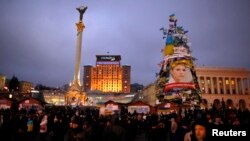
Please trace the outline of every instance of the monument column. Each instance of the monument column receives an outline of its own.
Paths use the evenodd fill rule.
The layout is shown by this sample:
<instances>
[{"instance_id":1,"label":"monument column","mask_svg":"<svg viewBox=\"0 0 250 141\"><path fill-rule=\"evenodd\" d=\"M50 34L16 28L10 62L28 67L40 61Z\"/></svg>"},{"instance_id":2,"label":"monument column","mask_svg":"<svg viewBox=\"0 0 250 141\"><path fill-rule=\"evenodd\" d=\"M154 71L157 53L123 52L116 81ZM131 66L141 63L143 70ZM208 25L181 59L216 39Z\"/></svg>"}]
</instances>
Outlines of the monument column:
<instances>
[{"instance_id":1,"label":"monument column","mask_svg":"<svg viewBox=\"0 0 250 141\"><path fill-rule=\"evenodd\" d=\"M85 105L87 100L87 98L86 93L82 91L81 87L80 78L80 67L81 57L82 39L82 33L85 26L84 25L82 19L87 7L83 6L80 7L75 9L79 10L80 16L78 23L76 23L77 28L76 49L75 66L74 71L74 75L73 80L65 96L65 104L73 106L73 105L77 106L78 105Z\"/></svg>"},{"instance_id":2,"label":"monument column","mask_svg":"<svg viewBox=\"0 0 250 141\"><path fill-rule=\"evenodd\" d=\"M75 8L79 11L80 15L79 21L80 22L76 23L77 28L77 32L76 47L76 54L75 63L74 78L72 84L73 85L69 88L72 90L81 91L80 74L80 68L81 56L82 40L82 34L83 30L85 27L82 20L83 16L83 15L85 12L87 8L87 7L82 6L78 8Z\"/></svg>"}]
</instances>

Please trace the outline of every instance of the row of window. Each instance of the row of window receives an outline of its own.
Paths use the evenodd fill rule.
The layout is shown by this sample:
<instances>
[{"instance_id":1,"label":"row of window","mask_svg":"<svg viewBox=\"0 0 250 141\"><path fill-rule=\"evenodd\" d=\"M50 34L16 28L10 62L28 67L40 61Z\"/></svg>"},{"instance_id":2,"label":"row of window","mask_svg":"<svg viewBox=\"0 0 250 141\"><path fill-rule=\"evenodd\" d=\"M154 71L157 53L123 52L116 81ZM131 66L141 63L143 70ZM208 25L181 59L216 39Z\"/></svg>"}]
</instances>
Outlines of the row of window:
<instances>
[{"instance_id":1,"label":"row of window","mask_svg":"<svg viewBox=\"0 0 250 141\"><path fill-rule=\"evenodd\" d=\"M223 94L249 94L248 89L245 89L244 93L240 88L238 91L238 93L236 89L232 89L232 91L229 91L231 90L227 88L224 92L224 89L222 88L220 89L214 88L212 92L212 89L209 87L207 90L207 94L213 94L211 93L220 94L218 93ZM206 93L205 88L206 87L202 87L202 89L201 87L202 93Z\"/></svg>"}]
</instances>

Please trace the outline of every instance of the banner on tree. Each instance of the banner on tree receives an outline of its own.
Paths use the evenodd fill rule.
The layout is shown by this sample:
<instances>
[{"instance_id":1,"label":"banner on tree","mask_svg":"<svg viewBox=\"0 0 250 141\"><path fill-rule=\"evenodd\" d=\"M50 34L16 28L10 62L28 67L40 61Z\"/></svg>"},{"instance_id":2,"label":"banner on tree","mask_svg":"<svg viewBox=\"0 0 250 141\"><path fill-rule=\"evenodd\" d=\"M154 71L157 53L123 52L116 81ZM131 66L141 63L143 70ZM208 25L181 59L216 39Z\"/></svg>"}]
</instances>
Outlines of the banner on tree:
<instances>
[{"instance_id":1,"label":"banner on tree","mask_svg":"<svg viewBox=\"0 0 250 141\"><path fill-rule=\"evenodd\" d=\"M185 56L183 55L188 55L187 49L184 47L174 47L174 54L179 54Z\"/></svg>"}]
</instances>

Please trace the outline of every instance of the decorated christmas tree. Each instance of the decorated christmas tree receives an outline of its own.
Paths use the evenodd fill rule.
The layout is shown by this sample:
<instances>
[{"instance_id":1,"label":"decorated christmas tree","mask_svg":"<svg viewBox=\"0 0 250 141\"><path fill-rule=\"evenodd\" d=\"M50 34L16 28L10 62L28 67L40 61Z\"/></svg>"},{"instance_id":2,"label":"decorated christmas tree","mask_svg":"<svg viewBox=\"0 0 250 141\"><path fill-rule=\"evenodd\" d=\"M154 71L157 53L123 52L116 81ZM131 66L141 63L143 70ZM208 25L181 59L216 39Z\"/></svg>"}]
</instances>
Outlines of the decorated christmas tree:
<instances>
[{"instance_id":1,"label":"decorated christmas tree","mask_svg":"<svg viewBox=\"0 0 250 141\"><path fill-rule=\"evenodd\" d=\"M183 103L194 104L199 104L200 100L200 90L196 74L194 67L194 63L195 59L191 56L190 45L187 35L186 35L188 31L185 31L183 27L177 25L177 20L174 14L169 16L169 28L167 29L163 28L159 29L163 31L163 39L165 39L165 46L162 50L163 54L163 60L160 64L161 68L158 76L156 85L157 97L160 102L175 102L179 104Z\"/></svg>"}]
</instances>

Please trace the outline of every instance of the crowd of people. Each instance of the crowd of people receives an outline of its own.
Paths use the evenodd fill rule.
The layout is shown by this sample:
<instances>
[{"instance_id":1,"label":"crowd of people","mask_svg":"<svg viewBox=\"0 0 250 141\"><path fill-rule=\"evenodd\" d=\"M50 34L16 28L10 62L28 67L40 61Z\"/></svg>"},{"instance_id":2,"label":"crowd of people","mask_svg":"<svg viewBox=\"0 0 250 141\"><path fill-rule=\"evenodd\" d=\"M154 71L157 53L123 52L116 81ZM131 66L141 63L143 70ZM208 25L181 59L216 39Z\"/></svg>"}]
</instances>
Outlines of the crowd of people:
<instances>
[{"instance_id":1,"label":"crowd of people","mask_svg":"<svg viewBox=\"0 0 250 141\"><path fill-rule=\"evenodd\" d=\"M228 109L222 108L218 109L214 108L210 109L201 109L197 108L193 109L181 109L177 112L166 114L155 114L128 113L124 111L107 116L99 114L98 108L82 108L78 107L74 108L66 107L48 107L42 110L37 110L33 109L27 110L23 109L18 111L6 110L0 110L0 138L6 141L134 141L139 140L137 136L144 135L144 140L151 141L204 141L211 140L211 133L210 129L215 128L219 129L221 128L226 129L247 130L247 125L249 128L250 122L250 112L246 109Z\"/></svg>"}]
</instances>

